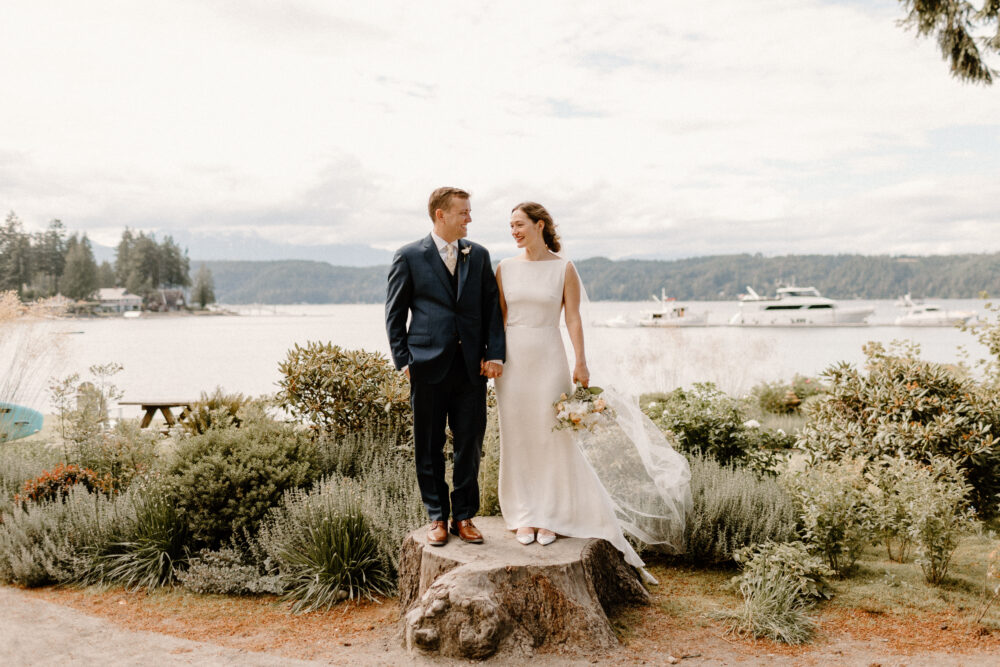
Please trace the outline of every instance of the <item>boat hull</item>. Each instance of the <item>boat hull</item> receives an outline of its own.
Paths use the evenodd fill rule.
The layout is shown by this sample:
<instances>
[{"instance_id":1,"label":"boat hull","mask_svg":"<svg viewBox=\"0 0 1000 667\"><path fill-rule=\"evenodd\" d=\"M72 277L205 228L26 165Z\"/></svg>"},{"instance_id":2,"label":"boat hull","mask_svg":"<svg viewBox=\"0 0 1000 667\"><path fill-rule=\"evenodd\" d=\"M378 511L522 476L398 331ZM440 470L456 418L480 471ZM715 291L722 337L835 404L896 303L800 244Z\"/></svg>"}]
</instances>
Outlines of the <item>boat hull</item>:
<instances>
[{"instance_id":1,"label":"boat hull","mask_svg":"<svg viewBox=\"0 0 1000 667\"><path fill-rule=\"evenodd\" d=\"M30 436L41 430L43 422L43 415L38 411L12 403L0 402L0 442L5 442Z\"/></svg>"}]
</instances>

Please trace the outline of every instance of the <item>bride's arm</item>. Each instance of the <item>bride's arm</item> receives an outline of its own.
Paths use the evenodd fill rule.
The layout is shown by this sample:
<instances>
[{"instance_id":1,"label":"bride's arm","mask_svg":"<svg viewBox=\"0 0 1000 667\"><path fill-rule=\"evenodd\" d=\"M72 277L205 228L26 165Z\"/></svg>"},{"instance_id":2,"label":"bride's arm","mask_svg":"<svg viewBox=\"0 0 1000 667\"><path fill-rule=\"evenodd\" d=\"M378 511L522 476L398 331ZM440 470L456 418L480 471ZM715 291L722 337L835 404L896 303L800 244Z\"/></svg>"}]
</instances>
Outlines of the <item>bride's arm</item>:
<instances>
[{"instance_id":1,"label":"bride's arm","mask_svg":"<svg viewBox=\"0 0 1000 667\"><path fill-rule=\"evenodd\" d=\"M582 289L579 277L572 263L567 262L563 299L565 321L574 350L576 359L573 375L573 382L579 382L585 387L589 386L589 371L586 361L582 320L580 312Z\"/></svg>"},{"instance_id":2,"label":"bride's arm","mask_svg":"<svg viewBox=\"0 0 1000 667\"><path fill-rule=\"evenodd\" d=\"M501 267L498 265L496 272L496 281L498 286L499 296L499 301L504 327L506 327L507 313L507 306L504 293L501 276Z\"/></svg>"}]
</instances>

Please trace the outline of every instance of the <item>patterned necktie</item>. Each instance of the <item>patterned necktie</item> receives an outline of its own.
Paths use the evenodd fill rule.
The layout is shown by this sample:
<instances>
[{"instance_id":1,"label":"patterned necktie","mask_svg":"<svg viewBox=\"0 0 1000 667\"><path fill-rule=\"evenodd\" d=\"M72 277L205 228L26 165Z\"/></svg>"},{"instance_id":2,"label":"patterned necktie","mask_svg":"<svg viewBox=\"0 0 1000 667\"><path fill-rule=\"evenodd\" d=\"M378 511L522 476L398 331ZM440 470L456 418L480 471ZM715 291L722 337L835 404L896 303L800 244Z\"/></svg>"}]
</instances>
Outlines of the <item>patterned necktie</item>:
<instances>
[{"instance_id":1,"label":"patterned necktie","mask_svg":"<svg viewBox=\"0 0 1000 667\"><path fill-rule=\"evenodd\" d=\"M455 274L457 262L457 257L454 245L449 243L446 247L446 252L445 263L448 270L451 275Z\"/></svg>"}]
</instances>

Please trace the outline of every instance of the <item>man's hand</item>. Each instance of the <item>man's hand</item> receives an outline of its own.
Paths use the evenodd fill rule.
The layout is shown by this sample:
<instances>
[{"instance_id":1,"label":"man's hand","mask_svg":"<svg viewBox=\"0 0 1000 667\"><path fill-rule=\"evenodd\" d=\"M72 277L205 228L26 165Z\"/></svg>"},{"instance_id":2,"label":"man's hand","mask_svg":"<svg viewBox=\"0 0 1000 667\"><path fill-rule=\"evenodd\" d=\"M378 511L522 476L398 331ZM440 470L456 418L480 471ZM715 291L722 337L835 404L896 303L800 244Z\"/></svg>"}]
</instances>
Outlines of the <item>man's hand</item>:
<instances>
[{"instance_id":1,"label":"man's hand","mask_svg":"<svg viewBox=\"0 0 1000 667\"><path fill-rule=\"evenodd\" d=\"M483 375L489 379L494 379L500 377L503 371L503 366L494 362L482 360L481 363L481 375Z\"/></svg>"},{"instance_id":2,"label":"man's hand","mask_svg":"<svg viewBox=\"0 0 1000 667\"><path fill-rule=\"evenodd\" d=\"M409 368L408 366L404 368L402 372L404 373L408 381L410 380L410 373Z\"/></svg>"}]
</instances>

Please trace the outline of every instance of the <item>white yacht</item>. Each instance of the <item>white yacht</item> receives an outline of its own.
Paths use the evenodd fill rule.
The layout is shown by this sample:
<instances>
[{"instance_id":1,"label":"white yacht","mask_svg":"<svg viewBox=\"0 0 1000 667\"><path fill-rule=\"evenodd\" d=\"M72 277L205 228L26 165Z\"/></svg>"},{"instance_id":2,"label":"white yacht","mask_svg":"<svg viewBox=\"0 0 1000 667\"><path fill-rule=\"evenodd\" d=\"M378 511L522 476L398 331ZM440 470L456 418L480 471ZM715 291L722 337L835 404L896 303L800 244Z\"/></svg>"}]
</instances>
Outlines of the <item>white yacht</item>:
<instances>
[{"instance_id":1,"label":"white yacht","mask_svg":"<svg viewBox=\"0 0 1000 667\"><path fill-rule=\"evenodd\" d=\"M659 309L642 311L640 319L635 323L641 327L666 327L689 326L707 326L708 312L694 312L687 306L677 304L675 299L666 295L665 289L661 289L661 297L652 296L653 300L659 305Z\"/></svg>"},{"instance_id":2,"label":"white yacht","mask_svg":"<svg viewBox=\"0 0 1000 667\"><path fill-rule=\"evenodd\" d=\"M947 310L936 304L928 304L913 301L908 293L900 299L897 305L905 309L905 313L894 320L894 324L898 326L954 326L968 322L976 316L975 311Z\"/></svg>"},{"instance_id":3,"label":"white yacht","mask_svg":"<svg viewBox=\"0 0 1000 667\"><path fill-rule=\"evenodd\" d=\"M729 324L739 326L866 326L867 319L874 312L874 308L866 306L852 307L843 307L838 302L822 296L815 287L804 287L788 286L777 289L776 297L761 296L748 286L746 295L740 295L739 312L731 318Z\"/></svg>"}]
</instances>

